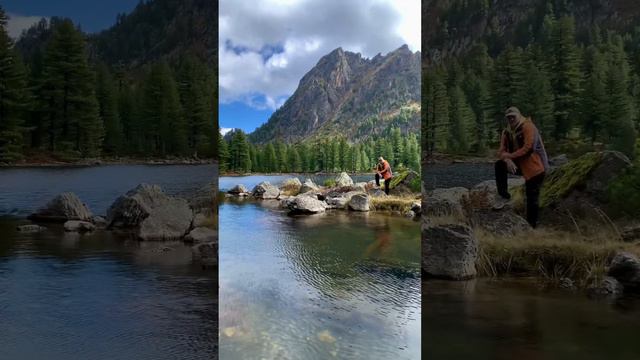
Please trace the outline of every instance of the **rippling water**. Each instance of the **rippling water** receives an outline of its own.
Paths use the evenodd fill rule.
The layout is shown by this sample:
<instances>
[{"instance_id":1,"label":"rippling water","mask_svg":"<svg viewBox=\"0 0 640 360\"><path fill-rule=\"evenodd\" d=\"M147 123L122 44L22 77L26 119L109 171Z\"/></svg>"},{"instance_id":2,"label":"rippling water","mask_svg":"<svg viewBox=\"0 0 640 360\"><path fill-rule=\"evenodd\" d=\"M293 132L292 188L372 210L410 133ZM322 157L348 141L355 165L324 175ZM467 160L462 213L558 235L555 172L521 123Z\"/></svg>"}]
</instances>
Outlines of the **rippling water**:
<instances>
[{"instance_id":1,"label":"rippling water","mask_svg":"<svg viewBox=\"0 0 640 360\"><path fill-rule=\"evenodd\" d=\"M191 263L191 249L180 242L139 242L111 232L101 231L82 235L65 233L60 225L47 224L47 230L36 234L16 232L16 225L27 222L21 219L62 191L74 191L96 214L102 214L117 197L142 182L161 185L168 193L176 194L190 192L212 182L217 175L213 166L103 166L87 168L0 169L0 359L217 359L217 273L206 272Z\"/></svg>"},{"instance_id":2,"label":"rippling water","mask_svg":"<svg viewBox=\"0 0 640 360\"><path fill-rule=\"evenodd\" d=\"M245 202L225 202L220 209L220 357L226 359L420 359L420 259L419 224L410 220L372 214L347 214L339 211L308 217L290 217L278 210L276 202L255 203L249 200ZM222 177L221 184L228 180Z\"/></svg>"}]
</instances>

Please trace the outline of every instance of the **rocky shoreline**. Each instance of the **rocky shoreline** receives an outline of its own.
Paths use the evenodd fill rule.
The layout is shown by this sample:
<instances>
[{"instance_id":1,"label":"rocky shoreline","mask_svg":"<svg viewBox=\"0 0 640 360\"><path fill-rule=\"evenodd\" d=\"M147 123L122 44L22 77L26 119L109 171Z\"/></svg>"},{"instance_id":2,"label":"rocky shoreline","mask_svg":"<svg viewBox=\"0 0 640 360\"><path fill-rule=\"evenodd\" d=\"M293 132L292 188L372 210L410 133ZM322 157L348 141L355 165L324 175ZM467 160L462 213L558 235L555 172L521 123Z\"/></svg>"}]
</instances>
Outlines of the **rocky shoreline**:
<instances>
[{"instance_id":1,"label":"rocky shoreline","mask_svg":"<svg viewBox=\"0 0 640 360\"><path fill-rule=\"evenodd\" d=\"M15 163L4 163L0 162L0 168L32 168L65 167L88 167L108 165L204 165L217 164L217 161L210 159L200 159L186 158L180 159L176 158L164 159L137 159L133 158L103 159L96 158L94 159L85 159L78 161L57 161L53 160L41 161L26 161Z\"/></svg>"},{"instance_id":2,"label":"rocky shoreline","mask_svg":"<svg viewBox=\"0 0 640 360\"><path fill-rule=\"evenodd\" d=\"M212 268L217 265L218 237L214 219L216 194L213 184L205 186L188 198L182 198L166 195L158 185L141 184L114 201L104 216L94 215L78 196L69 192L58 195L28 217L32 223L18 226L17 231L30 233L47 231L50 224L61 224L66 232L87 233L97 231L116 231L142 241L170 241L181 240L192 247L193 262L205 268Z\"/></svg>"},{"instance_id":3,"label":"rocky shoreline","mask_svg":"<svg viewBox=\"0 0 640 360\"><path fill-rule=\"evenodd\" d=\"M347 173L343 172L337 175L331 182L334 186L321 186L316 184L310 179L306 179L303 184L297 177L287 179L277 186L265 181L258 184L250 192L244 185L239 184L227 191L226 196L236 198L252 198L258 200L272 200L279 201L280 208L287 210L290 215L310 215L323 213L329 210L342 210L359 212L384 211L397 215L418 219L422 212L420 200L421 195L413 193L408 184L419 176L416 172L407 171L391 184L391 195L386 195L380 187L376 186L374 181L355 183Z\"/></svg>"},{"instance_id":4,"label":"rocky shoreline","mask_svg":"<svg viewBox=\"0 0 640 360\"><path fill-rule=\"evenodd\" d=\"M548 175L541 193L541 227L533 230L524 218L523 179L509 179L512 201L504 207L497 206L495 181L486 181L469 188L436 189L426 193L423 203L422 252L422 267L425 278L465 280L480 276L486 277L509 276L534 276L544 278L563 288L587 291L588 296L613 298L628 294L637 294L640 287L640 222L615 218L607 199L608 184L617 177L625 174L632 164L622 153L609 151L584 154L573 161L557 160Z\"/></svg>"}]
</instances>

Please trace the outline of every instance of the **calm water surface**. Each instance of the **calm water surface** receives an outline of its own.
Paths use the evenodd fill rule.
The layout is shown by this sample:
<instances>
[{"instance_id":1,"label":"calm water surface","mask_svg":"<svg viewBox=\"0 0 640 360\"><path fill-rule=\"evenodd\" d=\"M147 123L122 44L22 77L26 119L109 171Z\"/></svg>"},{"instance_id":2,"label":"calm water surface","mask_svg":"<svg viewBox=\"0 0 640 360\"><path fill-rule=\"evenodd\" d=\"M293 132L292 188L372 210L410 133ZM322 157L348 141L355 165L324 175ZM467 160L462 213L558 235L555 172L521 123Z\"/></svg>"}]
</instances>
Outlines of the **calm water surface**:
<instances>
[{"instance_id":1,"label":"calm water surface","mask_svg":"<svg viewBox=\"0 0 640 360\"><path fill-rule=\"evenodd\" d=\"M243 202L226 201L220 208L220 304L220 357L226 359L420 359L420 259L419 224L410 220L372 214L349 214L339 211L308 217L290 217L277 208L277 202L257 203L247 199ZM221 177L221 189L226 182L239 183ZM255 181L267 179L276 185L277 179L264 177ZM239 181L249 187L250 182Z\"/></svg>"},{"instance_id":2,"label":"calm water surface","mask_svg":"<svg viewBox=\"0 0 640 360\"><path fill-rule=\"evenodd\" d=\"M180 242L138 242L110 232L100 231L83 235L65 233L60 225L47 225L47 230L34 235L16 232L16 225L27 222L14 216L27 214L61 191L74 191L97 213L103 213L115 198L141 182L158 183L172 193L188 192L210 182L215 174L213 167L203 166L184 167L108 166L96 168L58 169L0 169L0 207L5 217L0 217L0 359L216 359L218 330L217 323L217 273L207 272L191 264L191 249Z\"/></svg>"},{"instance_id":3,"label":"calm water surface","mask_svg":"<svg viewBox=\"0 0 640 360\"><path fill-rule=\"evenodd\" d=\"M588 299L583 293L544 288L534 280L512 279L493 281L485 279L458 283L426 280L423 284L423 359L529 359L533 360L558 359L640 359L640 343L636 340L640 329L640 300L628 299L613 303Z\"/></svg>"}]
</instances>

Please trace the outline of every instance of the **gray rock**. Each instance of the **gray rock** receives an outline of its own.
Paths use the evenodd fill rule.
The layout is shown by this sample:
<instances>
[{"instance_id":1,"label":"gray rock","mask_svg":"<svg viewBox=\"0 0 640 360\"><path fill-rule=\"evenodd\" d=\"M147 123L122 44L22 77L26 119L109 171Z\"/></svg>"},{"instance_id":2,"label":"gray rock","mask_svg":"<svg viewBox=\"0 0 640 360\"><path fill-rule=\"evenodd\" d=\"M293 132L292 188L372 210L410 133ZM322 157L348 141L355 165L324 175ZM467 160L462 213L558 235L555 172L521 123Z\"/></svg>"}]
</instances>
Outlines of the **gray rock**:
<instances>
[{"instance_id":1,"label":"gray rock","mask_svg":"<svg viewBox=\"0 0 640 360\"><path fill-rule=\"evenodd\" d=\"M368 194L373 197L385 197L389 196L382 190L377 188L373 188L368 191Z\"/></svg>"},{"instance_id":2,"label":"gray rock","mask_svg":"<svg viewBox=\"0 0 640 360\"><path fill-rule=\"evenodd\" d=\"M218 235L217 231L207 227L197 227L190 231L185 238L185 241L195 243L199 243L212 242L217 241L217 237Z\"/></svg>"},{"instance_id":3,"label":"gray rock","mask_svg":"<svg viewBox=\"0 0 640 360\"><path fill-rule=\"evenodd\" d=\"M17 231L25 233L34 233L38 232L43 231L46 229L45 227L33 224L29 224L27 225L20 225L16 227Z\"/></svg>"},{"instance_id":4,"label":"gray rock","mask_svg":"<svg viewBox=\"0 0 640 360\"><path fill-rule=\"evenodd\" d=\"M218 263L218 242L207 242L198 244L192 247L192 255L194 263L200 264L204 268L208 268L215 267Z\"/></svg>"},{"instance_id":5,"label":"gray rock","mask_svg":"<svg viewBox=\"0 0 640 360\"><path fill-rule=\"evenodd\" d=\"M234 187L227 191L227 193L231 194L236 195L247 193L248 193L248 189L243 185L241 184L237 184L239 185L235 185Z\"/></svg>"},{"instance_id":6,"label":"gray rock","mask_svg":"<svg viewBox=\"0 0 640 360\"><path fill-rule=\"evenodd\" d=\"M349 209L356 211L366 212L370 211L370 200L368 195L363 193L359 193L361 194L354 194L354 195L350 197L349 204L348 202Z\"/></svg>"},{"instance_id":7,"label":"gray rock","mask_svg":"<svg viewBox=\"0 0 640 360\"><path fill-rule=\"evenodd\" d=\"M107 226L107 222L105 218L104 217L95 215L95 216L92 217L91 222L98 228L104 228Z\"/></svg>"},{"instance_id":8,"label":"gray rock","mask_svg":"<svg viewBox=\"0 0 640 360\"><path fill-rule=\"evenodd\" d=\"M96 227L92 222L73 220L72 220L65 222L64 225L63 224L65 231L70 232L89 232L95 230Z\"/></svg>"},{"instance_id":9,"label":"gray rock","mask_svg":"<svg viewBox=\"0 0 640 360\"><path fill-rule=\"evenodd\" d=\"M497 186L495 180L488 180L480 183L474 186L471 190L474 191L482 191L487 192L493 194L497 193ZM525 180L521 177L515 178L508 178L508 188L510 189L524 186Z\"/></svg>"},{"instance_id":10,"label":"gray rock","mask_svg":"<svg viewBox=\"0 0 640 360\"><path fill-rule=\"evenodd\" d=\"M315 192L319 191L320 188L310 179L306 179L304 183L302 185L299 191L300 194L306 193L311 191Z\"/></svg>"},{"instance_id":11,"label":"gray rock","mask_svg":"<svg viewBox=\"0 0 640 360\"><path fill-rule=\"evenodd\" d=\"M557 167L562 166L568 163L570 161L569 160L566 154L560 154L549 159L549 165L552 167Z\"/></svg>"},{"instance_id":12,"label":"gray rock","mask_svg":"<svg viewBox=\"0 0 640 360\"><path fill-rule=\"evenodd\" d=\"M454 280L463 280L474 278L477 274L475 265L478 254L478 245L471 229L465 226L452 224L435 226L423 225L422 234L422 270L426 276Z\"/></svg>"},{"instance_id":13,"label":"gray rock","mask_svg":"<svg viewBox=\"0 0 640 360\"><path fill-rule=\"evenodd\" d=\"M341 172L335 179L336 186L339 187L353 186L354 184L353 180L351 178L346 172Z\"/></svg>"},{"instance_id":14,"label":"gray rock","mask_svg":"<svg viewBox=\"0 0 640 360\"><path fill-rule=\"evenodd\" d=\"M490 233L504 236L508 235L512 236L521 234L531 229L529 223L523 218L514 212L508 209L497 211L496 210L481 208L483 209L474 209L469 212L468 217L468 222L472 227L479 228Z\"/></svg>"},{"instance_id":15,"label":"gray rock","mask_svg":"<svg viewBox=\"0 0 640 360\"><path fill-rule=\"evenodd\" d=\"M428 216L447 216L451 215L456 216L463 216L462 199L464 195L468 194L469 190L463 187L453 187L455 188L440 189L436 189L427 194L425 211Z\"/></svg>"},{"instance_id":16,"label":"gray rock","mask_svg":"<svg viewBox=\"0 0 640 360\"><path fill-rule=\"evenodd\" d=\"M628 226L623 229L622 228L621 234L622 240L626 242L631 242L640 241L640 225L631 225L633 226Z\"/></svg>"},{"instance_id":17,"label":"gray rock","mask_svg":"<svg viewBox=\"0 0 640 360\"><path fill-rule=\"evenodd\" d=\"M302 187L302 183L300 181L297 177L293 177L295 178L290 178L285 180L282 184L281 187L281 191L286 193L290 195L296 195L301 192L300 191Z\"/></svg>"},{"instance_id":18,"label":"gray rock","mask_svg":"<svg viewBox=\"0 0 640 360\"><path fill-rule=\"evenodd\" d=\"M37 221L45 221L64 222L70 220L75 220L90 221L92 217L92 213L84 203L74 193L66 192L57 196L48 203L45 206L29 216L29 219Z\"/></svg>"},{"instance_id":19,"label":"gray rock","mask_svg":"<svg viewBox=\"0 0 640 360\"><path fill-rule=\"evenodd\" d=\"M325 212L327 205L325 202L319 200L315 197L303 194L297 196L294 198L289 200L288 207L291 214L312 214Z\"/></svg>"},{"instance_id":20,"label":"gray rock","mask_svg":"<svg viewBox=\"0 0 640 360\"><path fill-rule=\"evenodd\" d=\"M260 199L277 199L280 194L280 190L275 186L267 182L262 182L255 186L252 192L253 196Z\"/></svg>"},{"instance_id":21,"label":"gray rock","mask_svg":"<svg viewBox=\"0 0 640 360\"><path fill-rule=\"evenodd\" d=\"M363 194L358 191L351 191L343 192L335 191L331 191L325 194L325 201L330 209L346 209L352 197L357 194Z\"/></svg>"},{"instance_id":22,"label":"gray rock","mask_svg":"<svg viewBox=\"0 0 640 360\"><path fill-rule=\"evenodd\" d=\"M357 182L359 183L355 183L353 187L356 191L366 192L367 190L367 183L365 182Z\"/></svg>"},{"instance_id":23,"label":"gray rock","mask_svg":"<svg viewBox=\"0 0 640 360\"><path fill-rule=\"evenodd\" d=\"M623 285L619 281L612 277L608 276L602 279L591 284L589 286L587 289L588 296L595 298L615 298L623 294L624 290Z\"/></svg>"},{"instance_id":24,"label":"gray rock","mask_svg":"<svg viewBox=\"0 0 640 360\"><path fill-rule=\"evenodd\" d=\"M192 222L191 227L195 228L200 227L207 227L213 225L214 221L214 216L216 216L212 213L201 212L194 214L194 216Z\"/></svg>"},{"instance_id":25,"label":"gray rock","mask_svg":"<svg viewBox=\"0 0 640 360\"><path fill-rule=\"evenodd\" d=\"M187 201L183 199L172 197L165 194L159 186L142 184L116 200L109 209L107 215L107 223L110 228L118 228L131 229L137 232L138 237L142 240L169 240L182 238L188 231L192 222L193 213Z\"/></svg>"},{"instance_id":26,"label":"gray rock","mask_svg":"<svg viewBox=\"0 0 640 360\"><path fill-rule=\"evenodd\" d=\"M575 287L574 281L569 278L565 277L564 277L560 279L559 283L559 287L565 289L574 289Z\"/></svg>"},{"instance_id":27,"label":"gray rock","mask_svg":"<svg viewBox=\"0 0 640 360\"><path fill-rule=\"evenodd\" d=\"M405 215L405 217L409 218L413 218L417 216L415 212L413 210L409 210Z\"/></svg>"},{"instance_id":28,"label":"gray rock","mask_svg":"<svg viewBox=\"0 0 640 360\"><path fill-rule=\"evenodd\" d=\"M217 207L217 198L218 194L217 185L217 181L213 182L205 185L198 189L189 199L189 206L193 209L197 211L207 210L211 210Z\"/></svg>"},{"instance_id":29,"label":"gray rock","mask_svg":"<svg viewBox=\"0 0 640 360\"><path fill-rule=\"evenodd\" d=\"M609 267L608 275L619 281L624 287L625 291L634 292L640 291L640 260L634 255L627 252L619 252L613 258Z\"/></svg>"},{"instance_id":30,"label":"gray rock","mask_svg":"<svg viewBox=\"0 0 640 360\"><path fill-rule=\"evenodd\" d=\"M413 203L411 207L411 211L413 212L415 216L421 216L422 214L422 206L421 202L417 201Z\"/></svg>"}]
</instances>

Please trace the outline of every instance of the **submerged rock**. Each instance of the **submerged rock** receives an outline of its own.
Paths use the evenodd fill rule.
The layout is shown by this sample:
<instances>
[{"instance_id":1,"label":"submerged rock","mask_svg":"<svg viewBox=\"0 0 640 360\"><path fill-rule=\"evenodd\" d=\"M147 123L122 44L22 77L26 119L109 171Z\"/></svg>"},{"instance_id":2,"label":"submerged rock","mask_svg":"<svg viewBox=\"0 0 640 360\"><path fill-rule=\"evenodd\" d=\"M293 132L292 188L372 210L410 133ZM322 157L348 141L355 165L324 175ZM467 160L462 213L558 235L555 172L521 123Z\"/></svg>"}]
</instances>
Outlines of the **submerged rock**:
<instances>
[{"instance_id":1,"label":"submerged rock","mask_svg":"<svg viewBox=\"0 0 640 360\"><path fill-rule=\"evenodd\" d=\"M70 220L70 221L65 222L63 226L64 226L65 231L70 232L89 232L95 230L96 226L93 223L85 221Z\"/></svg>"},{"instance_id":2,"label":"submerged rock","mask_svg":"<svg viewBox=\"0 0 640 360\"><path fill-rule=\"evenodd\" d=\"M186 200L166 195L159 186L142 184L116 200L109 209L107 215L107 223L110 228L134 229L141 240L168 240L182 238L188 231L192 221L193 213Z\"/></svg>"},{"instance_id":3,"label":"submerged rock","mask_svg":"<svg viewBox=\"0 0 640 360\"><path fill-rule=\"evenodd\" d=\"M341 187L352 186L354 185L354 183L350 176L345 172L341 172L335 179L335 183L337 187Z\"/></svg>"},{"instance_id":4,"label":"submerged rock","mask_svg":"<svg viewBox=\"0 0 640 360\"><path fill-rule=\"evenodd\" d=\"M349 204L348 203L349 209L356 211L366 212L370 211L370 201L369 196L363 193L359 193L361 194L356 194L350 197Z\"/></svg>"},{"instance_id":5,"label":"submerged rock","mask_svg":"<svg viewBox=\"0 0 640 360\"><path fill-rule=\"evenodd\" d=\"M253 196L260 199L277 199L280 194L280 190L275 186L266 181L260 183L253 188L252 192Z\"/></svg>"},{"instance_id":6,"label":"submerged rock","mask_svg":"<svg viewBox=\"0 0 640 360\"><path fill-rule=\"evenodd\" d=\"M201 265L204 268L215 267L218 262L218 242L204 242L196 245L192 247L192 257L194 262Z\"/></svg>"},{"instance_id":7,"label":"submerged rock","mask_svg":"<svg viewBox=\"0 0 640 360\"><path fill-rule=\"evenodd\" d=\"M34 233L42 231L47 229L45 227L33 224L30 224L26 225L20 225L16 227L17 231L25 233Z\"/></svg>"},{"instance_id":8,"label":"submerged rock","mask_svg":"<svg viewBox=\"0 0 640 360\"><path fill-rule=\"evenodd\" d=\"M422 235L422 269L426 276L454 280L462 280L474 278L477 273L475 265L478 254L478 245L477 241L469 227L450 224L452 225L427 226L423 226Z\"/></svg>"},{"instance_id":9,"label":"submerged rock","mask_svg":"<svg viewBox=\"0 0 640 360\"><path fill-rule=\"evenodd\" d=\"M614 278L609 276L607 276L602 279L591 284L587 289L587 296L595 298L605 298L609 297L614 298L623 294L624 288L620 282Z\"/></svg>"},{"instance_id":10,"label":"submerged rock","mask_svg":"<svg viewBox=\"0 0 640 360\"><path fill-rule=\"evenodd\" d=\"M90 221L92 217L92 213L84 203L79 198L75 193L67 192L57 196L46 204L45 206L29 216L29 219L37 221L43 221L64 222L70 220L75 220Z\"/></svg>"},{"instance_id":11,"label":"submerged rock","mask_svg":"<svg viewBox=\"0 0 640 360\"><path fill-rule=\"evenodd\" d=\"M319 200L315 197L303 194L304 195L299 195L292 199L290 199L287 205L289 209L291 214L312 214L324 212L328 205L324 202Z\"/></svg>"}]
</instances>

